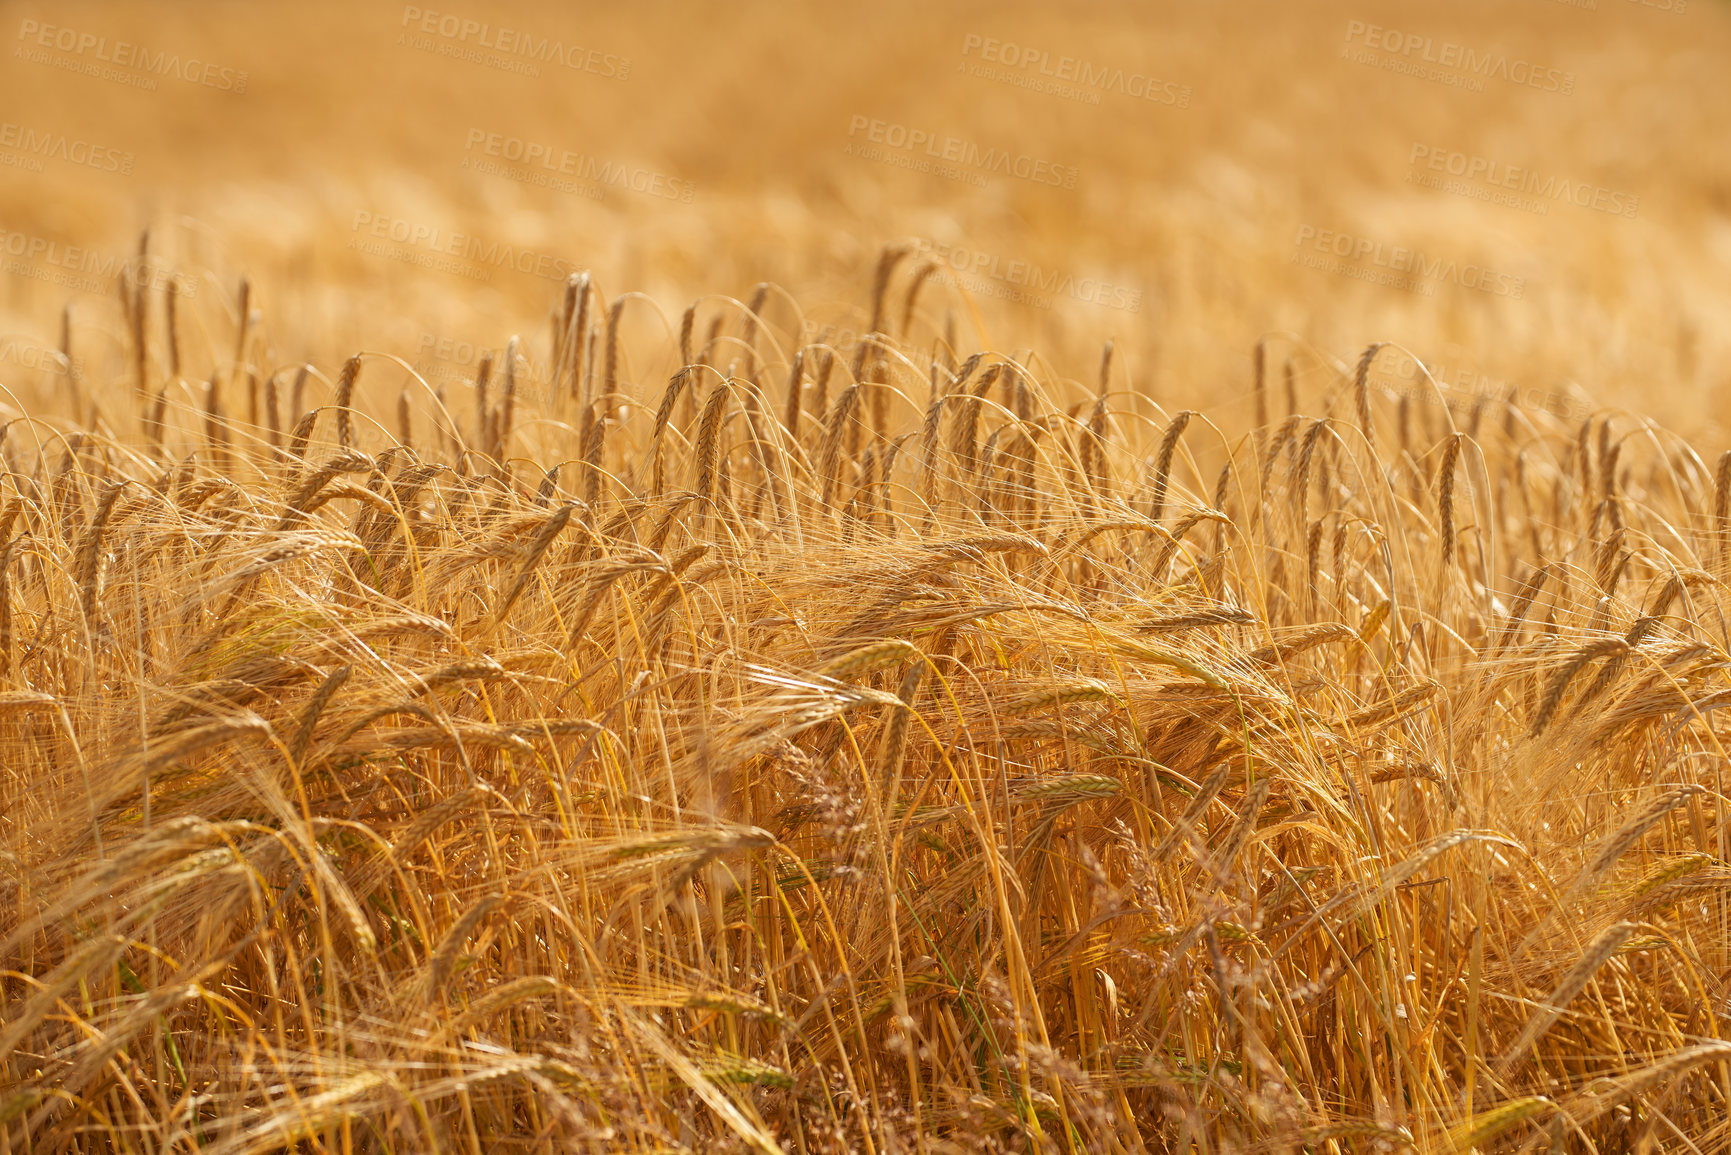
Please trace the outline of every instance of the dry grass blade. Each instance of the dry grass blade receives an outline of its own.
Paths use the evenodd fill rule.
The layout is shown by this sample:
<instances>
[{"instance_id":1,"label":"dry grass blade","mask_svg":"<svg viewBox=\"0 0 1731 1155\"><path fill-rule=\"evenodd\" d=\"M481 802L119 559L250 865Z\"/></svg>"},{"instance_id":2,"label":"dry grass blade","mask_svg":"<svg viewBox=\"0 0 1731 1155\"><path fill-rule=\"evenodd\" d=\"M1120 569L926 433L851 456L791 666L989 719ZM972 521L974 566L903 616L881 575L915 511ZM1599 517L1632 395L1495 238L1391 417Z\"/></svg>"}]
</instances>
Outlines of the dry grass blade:
<instances>
[{"instance_id":1,"label":"dry grass blade","mask_svg":"<svg viewBox=\"0 0 1731 1155\"><path fill-rule=\"evenodd\" d=\"M233 1139L211 1147L219 1155L256 1155L290 1146L302 1140L314 1140L333 1127L380 1109L383 1105L378 1097L389 1090L392 1080L380 1071L365 1071L336 1081L325 1089L302 1099L253 1124Z\"/></svg>"},{"instance_id":2,"label":"dry grass blade","mask_svg":"<svg viewBox=\"0 0 1731 1155\"><path fill-rule=\"evenodd\" d=\"M1441 532L1441 564L1445 569L1452 563L1455 547L1454 495L1455 468L1463 435L1457 434L1449 439L1438 473L1438 503Z\"/></svg>"},{"instance_id":3,"label":"dry grass blade","mask_svg":"<svg viewBox=\"0 0 1731 1155\"><path fill-rule=\"evenodd\" d=\"M1386 345L1374 342L1365 349L1358 362L1354 377L1354 397L1359 425L1367 443L1374 446L1374 430L1369 391L1369 374L1376 356Z\"/></svg>"},{"instance_id":4,"label":"dry grass blade","mask_svg":"<svg viewBox=\"0 0 1731 1155\"><path fill-rule=\"evenodd\" d=\"M820 460L820 475L822 482L822 501L825 508L833 507L835 489L839 481L839 473L845 445L856 418L854 414L859 402L860 386L856 383L843 390L826 418L824 439Z\"/></svg>"},{"instance_id":5,"label":"dry grass blade","mask_svg":"<svg viewBox=\"0 0 1731 1155\"><path fill-rule=\"evenodd\" d=\"M1506 1079L1535 1043L1562 1015L1571 1001L1582 992L1603 965L1612 958L1638 927L1636 923L1618 922L1600 933L1528 1020L1514 1043L1505 1051L1498 1064L1499 1074Z\"/></svg>"},{"instance_id":6,"label":"dry grass blade","mask_svg":"<svg viewBox=\"0 0 1731 1155\"><path fill-rule=\"evenodd\" d=\"M554 540L569 522L576 507L568 504L555 511L547 520L528 545L523 561L495 612L494 625L502 624L533 577L536 569Z\"/></svg>"},{"instance_id":7,"label":"dry grass blade","mask_svg":"<svg viewBox=\"0 0 1731 1155\"><path fill-rule=\"evenodd\" d=\"M1482 1148L1515 1127L1555 1108L1555 1104L1543 1096L1526 1096L1500 1105L1486 1112L1477 1114L1447 1135L1448 1151L1464 1153Z\"/></svg>"},{"instance_id":8,"label":"dry grass blade","mask_svg":"<svg viewBox=\"0 0 1731 1155\"><path fill-rule=\"evenodd\" d=\"M1150 519L1158 523L1164 510L1172 461L1178 442L1194 413L1188 409L1175 415L1169 424L1157 449L1150 505Z\"/></svg>"},{"instance_id":9,"label":"dry grass blade","mask_svg":"<svg viewBox=\"0 0 1731 1155\"><path fill-rule=\"evenodd\" d=\"M1341 623L1324 623L1306 628L1295 635L1276 643L1261 647L1250 653L1249 660L1256 664L1266 666L1278 666L1286 664L1305 652L1330 642L1356 640L1359 636L1357 631Z\"/></svg>"},{"instance_id":10,"label":"dry grass blade","mask_svg":"<svg viewBox=\"0 0 1731 1155\"><path fill-rule=\"evenodd\" d=\"M1694 784L1666 789L1628 820L1603 842L1570 889L1570 895L1577 897L1596 885L1623 855L1668 814L1687 801L1703 792L1703 787Z\"/></svg>"},{"instance_id":11,"label":"dry grass blade","mask_svg":"<svg viewBox=\"0 0 1731 1155\"><path fill-rule=\"evenodd\" d=\"M352 667L344 666L337 669L325 677L303 710L301 718L290 748L291 760L297 765L303 763L321 715L330 701L352 674Z\"/></svg>"},{"instance_id":12,"label":"dry grass blade","mask_svg":"<svg viewBox=\"0 0 1731 1155\"><path fill-rule=\"evenodd\" d=\"M1628 644L1621 639L1611 638L1588 643L1580 648L1572 658L1552 675L1531 726L1529 736L1535 738L1542 733L1556 712L1571 682L1587 665L1603 657L1628 653Z\"/></svg>"},{"instance_id":13,"label":"dry grass blade","mask_svg":"<svg viewBox=\"0 0 1731 1155\"><path fill-rule=\"evenodd\" d=\"M8 713L55 706L58 700L54 695L45 692L32 690L0 691L0 713Z\"/></svg>"},{"instance_id":14,"label":"dry grass blade","mask_svg":"<svg viewBox=\"0 0 1731 1155\"><path fill-rule=\"evenodd\" d=\"M504 903L504 895L486 895L466 910L441 939L427 961L420 991L422 997L432 998L441 993L455 966L462 947L486 919Z\"/></svg>"},{"instance_id":15,"label":"dry grass blade","mask_svg":"<svg viewBox=\"0 0 1731 1155\"><path fill-rule=\"evenodd\" d=\"M360 357L356 355L349 358L345 363L338 380L334 402L339 447L346 450L352 446L352 410L353 392L360 368Z\"/></svg>"},{"instance_id":16,"label":"dry grass blade","mask_svg":"<svg viewBox=\"0 0 1731 1155\"><path fill-rule=\"evenodd\" d=\"M9 1015L10 1020L0 1035L0 1061L5 1060L37 1025L53 1011L57 1002L94 971L111 967L128 944L124 938L112 934L91 938L38 983L22 1007Z\"/></svg>"},{"instance_id":17,"label":"dry grass blade","mask_svg":"<svg viewBox=\"0 0 1731 1155\"><path fill-rule=\"evenodd\" d=\"M1731 449L1721 454L1716 471L1712 527L1717 546L1719 566L1722 574L1731 569Z\"/></svg>"},{"instance_id":18,"label":"dry grass blade","mask_svg":"<svg viewBox=\"0 0 1731 1155\"><path fill-rule=\"evenodd\" d=\"M699 427L695 451L696 471L692 487L706 504L714 498L721 426L729 391L727 382L716 384L705 403Z\"/></svg>"},{"instance_id":19,"label":"dry grass blade","mask_svg":"<svg viewBox=\"0 0 1731 1155\"><path fill-rule=\"evenodd\" d=\"M654 1026L626 1012L626 1022L630 1024L638 1038L668 1066L679 1080L692 1090L739 1138L748 1148L770 1155L784 1155L783 1149L771 1134L759 1125L747 1119L727 1096L694 1064L675 1049Z\"/></svg>"},{"instance_id":20,"label":"dry grass blade","mask_svg":"<svg viewBox=\"0 0 1731 1155\"><path fill-rule=\"evenodd\" d=\"M819 672L827 677L842 681L852 680L884 666L923 659L921 651L911 643L897 639L888 639L857 648L830 660L819 667Z\"/></svg>"},{"instance_id":21,"label":"dry grass blade","mask_svg":"<svg viewBox=\"0 0 1731 1155\"><path fill-rule=\"evenodd\" d=\"M1230 835L1208 865L1220 885L1228 883L1238 866L1238 861L1256 830L1256 824L1274 783L1271 778L1262 777L1247 792L1242 804L1238 821Z\"/></svg>"},{"instance_id":22,"label":"dry grass blade","mask_svg":"<svg viewBox=\"0 0 1731 1155\"><path fill-rule=\"evenodd\" d=\"M1135 628L1141 633L1166 633L1213 626L1238 625L1249 624L1256 621L1255 614L1237 607L1210 607L1167 614L1139 622Z\"/></svg>"},{"instance_id":23,"label":"dry grass blade","mask_svg":"<svg viewBox=\"0 0 1731 1155\"><path fill-rule=\"evenodd\" d=\"M1170 832L1155 849L1153 856L1155 860L1162 860L1176 848L1181 841L1191 836L1197 823L1201 820L1227 781L1231 770L1230 764L1221 764L1200 785L1189 806Z\"/></svg>"},{"instance_id":24,"label":"dry grass blade","mask_svg":"<svg viewBox=\"0 0 1731 1155\"><path fill-rule=\"evenodd\" d=\"M95 619L104 569L102 549L103 536L117 499L129 482L118 479L105 488L76 554L75 567L82 607L87 618Z\"/></svg>"},{"instance_id":25,"label":"dry grass blade","mask_svg":"<svg viewBox=\"0 0 1731 1155\"><path fill-rule=\"evenodd\" d=\"M1563 1109L1577 1126L1589 1123L1629 1101L1639 1099L1662 1084L1671 1082L1694 1068L1710 1062L1723 1063L1731 1059L1731 1043L1722 1040L1700 1044L1675 1051L1656 1062L1615 1078L1597 1080L1563 1103Z\"/></svg>"}]
</instances>

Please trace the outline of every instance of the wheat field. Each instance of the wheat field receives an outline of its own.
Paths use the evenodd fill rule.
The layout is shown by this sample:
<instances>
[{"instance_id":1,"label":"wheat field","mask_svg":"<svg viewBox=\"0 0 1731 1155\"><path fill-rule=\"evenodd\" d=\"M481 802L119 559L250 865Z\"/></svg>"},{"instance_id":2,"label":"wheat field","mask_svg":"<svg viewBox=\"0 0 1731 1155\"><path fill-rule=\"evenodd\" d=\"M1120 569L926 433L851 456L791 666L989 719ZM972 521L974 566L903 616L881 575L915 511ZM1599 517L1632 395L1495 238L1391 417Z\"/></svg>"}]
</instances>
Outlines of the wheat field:
<instances>
[{"instance_id":1,"label":"wheat field","mask_svg":"<svg viewBox=\"0 0 1731 1155\"><path fill-rule=\"evenodd\" d=\"M1464 5L1451 17L1472 49L1510 41L1578 90L1434 92L1354 58L1370 24L1442 26L1422 4L1245 10L1215 0L1156 12L887 8L869 30L821 7L762 14L661 7L581 13L587 73L548 79L463 58L435 12L322 5L222 15L112 3L12 13L0 141L0 553L0 1152L1390 1152L1731 1151L1731 801L1720 707L1731 704L1730 193L1723 139L1725 4ZM1600 206L1515 207L1414 182L1457 146L1491 166L1536 151L1540 172L1594 173ZM1166 79L1135 107L1107 81L1053 94L1000 74L1008 35L1105 60L1150 59ZM536 187L489 150L573 138L644 186ZM908 172L889 141L923 128L1011 148L1031 165ZM152 91L121 34L218 62ZM786 117L713 123L683 109L675 79L715 109L787 103ZM566 28L548 8L475 8L534 30Z\"/></svg>"},{"instance_id":2,"label":"wheat field","mask_svg":"<svg viewBox=\"0 0 1731 1155\"><path fill-rule=\"evenodd\" d=\"M92 431L54 437L11 423L0 614L7 833L5 1107L11 1148L500 1149L504 1147L866 1149L1418 1146L1726 1141L1726 898L1721 600L1731 539L1731 453L1715 464L1655 425L1604 415L1574 425L1504 402L1451 411L1440 391L1388 399L1368 386L1377 345L1348 365L1278 341L1255 348L1257 428L1234 433L1189 410L1138 420L1105 351L1096 388L1073 398L1033 362L921 340L912 318L925 273L892 248L879 261L866 340L792 346L766 284L748 301L702 301L684 313L676 371L654 409L620 398L614 337L625 308L575 276L556 306L553 390L534 408L517 400L516 346L478 375L468 412L398 426L349 405L373 358L248 378L249 333L196 410L145 379L131 438L124 381ZM1296 361L1330 374L1319 395L1294 388Z\"/></svg>"}]
</instances>

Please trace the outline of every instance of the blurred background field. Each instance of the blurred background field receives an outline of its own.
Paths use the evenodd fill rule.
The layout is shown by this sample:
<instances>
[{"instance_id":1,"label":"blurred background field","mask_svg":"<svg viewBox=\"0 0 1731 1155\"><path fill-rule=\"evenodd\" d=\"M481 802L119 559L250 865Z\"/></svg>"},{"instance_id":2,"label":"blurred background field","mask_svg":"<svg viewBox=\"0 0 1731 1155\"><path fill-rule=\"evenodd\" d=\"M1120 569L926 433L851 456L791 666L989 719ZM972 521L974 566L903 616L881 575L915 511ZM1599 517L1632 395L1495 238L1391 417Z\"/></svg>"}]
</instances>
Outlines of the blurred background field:
<instances>
[{"instance_id":1,"label":"blurred background field","mask_svg":"<svg viewBox=\"0 0 1731 1155\"><path fill-rule=\"evenodd\" d=\"M810 325L857 331L879 247L916 237L945 264L921 302L915 337L955 325L982 347L1038 348L1056 375L1091 380L1102 341L1115 339L1132 387L1167 408L1197 402L1248 419L1249 347L1263 334L1289 333L1301 389L1372 340L1398 341L1452 388L1554 398L1553 407L1630 406L1716 446L1731 418L1731 137L1731 6L1716 0L1532 0L1447 5L1219 0L1150 4L682 5L657 1L635 5L7 4L0 212L8 274L0 282L0 380L36 412L53 411L60 377L33 350L58 347L69 301L74 354L101 380L125 357L114 277L149 226L153 264L196 281L182 356L195 380L228 355L239 277L249 275L274 365L310 360L328 370L356 348L398 353L435 382L471 377L478 352L521 332L532 362L546 357L548 315L565 272L591 268L604 295L645 292L675 327L689 300L723 290L742 300L766 279L789 289ZM626 347L626 379L636 397L657 396L669 370L665 332L645 308ZM918 132L965 158L949 172L915 171L943 146L893 147ZM782 335L800 320L787 304L768 321ZM363 387L393 399L398 387L380 372Z\"/></svg>"}]
</instances>

